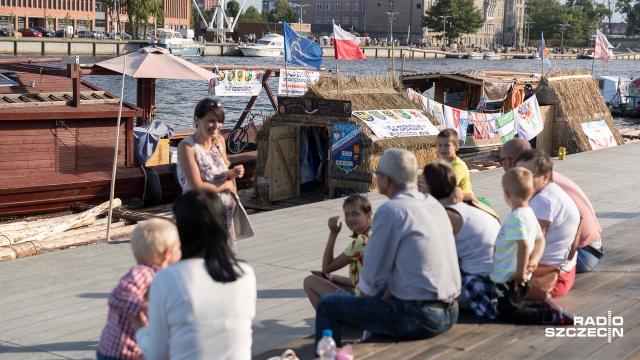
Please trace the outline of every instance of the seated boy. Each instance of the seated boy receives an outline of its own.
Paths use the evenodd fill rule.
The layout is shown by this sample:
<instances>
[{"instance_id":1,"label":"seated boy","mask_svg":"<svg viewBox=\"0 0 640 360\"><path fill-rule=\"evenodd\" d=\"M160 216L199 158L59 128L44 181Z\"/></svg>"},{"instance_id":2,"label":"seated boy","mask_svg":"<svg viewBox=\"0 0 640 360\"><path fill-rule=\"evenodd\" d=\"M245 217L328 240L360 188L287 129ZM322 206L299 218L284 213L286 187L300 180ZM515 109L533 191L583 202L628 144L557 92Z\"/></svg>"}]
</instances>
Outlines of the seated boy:
<instances>
[{"instance_id":1,"label":"seated boy","mask_svg":"<svg viewBox=\"0 0 640 360\"><path fill-rule=\"evenodd\" d=\"M467 166L456 154L457 150L459 150L459 140L457 132L452 129L444 129L437 136L437 144L439 156L450 164L455 173L457 185L465 195L465 201L468 194L474 195L473 194L470 178L470 174Z\"/></svg>"},{"instance_id":2,"label":"seated boy","mask_svg":"<svg viewBox=\"0 0 640 360\"><path fill-rule=\"evenodd\" d=\"M527 302L526 297L530 287L531 273L535 270L544 250L545 243L541 228L533 211L529 206L529 201L533 195L534 189L532 172L523 168L513 168L505 173L502 179L503 192L505 200L512 210L502 226L496 240L493 261L493 269L490 277L495 282L498 293L497 308L500 317L510 322L528 324L559 324L568 325L573 324L574 315L556 302L548 298L542 303Z\"/></svg>"},{"instance_id":3,"label":"seated boy","mask_svg":"<svg viewBox=\"0 0 640 360\"><path fill-rule=\"evenodd\" d=\"M132 250L137 263L120 281L118 285L111 293L108 301L109 309L107 323L101 335L97 351L97 360L126 359L144 359L142 353L135 340L135 333L129 317L137 315L142 311L146 311L147 303L145 296L157 271L180 260L181 254L179 237L176 226L167 220L157 219L151 219L142 222L136 227L132 235L131 242Z\"/></svg>"}]
</instances>

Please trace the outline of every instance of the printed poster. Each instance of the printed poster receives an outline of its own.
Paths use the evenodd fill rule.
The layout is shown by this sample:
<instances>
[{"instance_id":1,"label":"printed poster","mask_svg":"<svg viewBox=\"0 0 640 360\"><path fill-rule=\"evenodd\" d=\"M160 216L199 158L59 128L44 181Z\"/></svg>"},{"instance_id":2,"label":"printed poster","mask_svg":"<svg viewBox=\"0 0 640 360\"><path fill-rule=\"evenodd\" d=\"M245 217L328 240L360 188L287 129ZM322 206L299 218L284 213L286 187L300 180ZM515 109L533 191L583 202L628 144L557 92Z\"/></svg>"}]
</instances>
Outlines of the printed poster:
<instances>
[{"instance_id":1,"label":"printed poster","mask_svg":"<svg viewBox=\"0 0 640 360\"><path fill-rule=\"evenodd\" d=\"M581 123L581 126L584 132L587 136L591 145L592 150L602 149L618 145L610 129L604 120L599 120L593 122Z\"/></svg>"},{"instance_id":2,"label":"printed poster","mask_svg":"<svg viewBox=\"0 0 640 360\"><path fill-rule=\"evenodd\" d=\"M290 70L280 69L278 92L278 96L302 96L307 92L308 88L307 82L309 82L314 84L318 82L321 73L317 71L299 70ZM288 94L286 93L288 88Z\"/></svg>"},{"instance_id":3,"label":"printed poster","mask_svg":"<svg viewBox=\"0 0 640 360\"><path fill-rule=\"evenodd\" d=\"M349 172L354 170L361 164L362 136L362 128L360 125L352 124L333 124L332 148L331 146L332 157L334 164L344 171Z\"/></svg>"},{"instance_id":4,"label":"printed poster","mask_svg":"<svg viewBox=\"0 0 640 360\"><path fill-rule=\"evenodd\" d=\"M263 71L245 70L218 70L217 73L218 77L211 78L208 93L217 96L257 96L262 88Z\"/></svg>"},{"instance_id":5,"label":"printed poster","mask_svg":"<svg viewBox=\"0 0 640 360\"><path fill-rule=\"evenodd\" d=\"M444 124L444 112L443 105L422 95L419 93L414 91L413 89L407 88L407 93L409 97L416 105L420 105L425 110L435 117L439 124L442 125Z\"/></svg>"},{"instance_id":6,"label":"printed poster","mask_svg":"<svg viewBox=\"0 0 640 360\"><path fill-rule=\"evenodd\" d=\"M391 110L377 110L357 111L353 112L353 115L364 121L378 138L395 137L423 136L430 135L436 135L440 132L421 111L414 109L395 109Z\"/></svg>"}]
</instances>

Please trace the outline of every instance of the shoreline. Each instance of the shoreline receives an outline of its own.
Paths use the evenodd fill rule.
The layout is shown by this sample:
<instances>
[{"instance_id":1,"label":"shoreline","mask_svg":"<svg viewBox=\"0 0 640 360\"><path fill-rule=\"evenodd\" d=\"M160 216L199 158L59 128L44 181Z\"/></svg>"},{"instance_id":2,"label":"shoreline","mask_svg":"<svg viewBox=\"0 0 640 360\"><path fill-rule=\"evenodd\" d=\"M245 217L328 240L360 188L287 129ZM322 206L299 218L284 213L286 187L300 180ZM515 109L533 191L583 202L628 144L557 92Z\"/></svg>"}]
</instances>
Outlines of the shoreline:
<instances>
[{"instance_id":1,"label":"shoreline","mask_svg":"<svg viewBox=\"0 0 640 360\"><path fill-rule=\"evenodd\" d=\"M116 41L102 40L98 41L73 39L71 40L6 38L0 40L0 56L32 56L36 55L47 56L73 56L77 55L86 56L117 56L137 51L140 48L148 46L147 42L133 41ZM445 58L470 60L465 57L471 51L459 52L445 52L435 49L420 49L401 46L396 48L377 46L361 47L366 58L394 58L437 59L445 59ZM236 44L222 44L206 43L203 56L223 56L227 57L242 56ZM495 54L501 56L500 60L519 59L533 59L534 52L509 52ZM630 52L614 54L610 60L640 60L640 53ZM578 59L580 54L559 54L549 53L550 59ZM335 57L334 48L329 46L323 46L323 57L330 58Z\"/></svg>"}]
</instances>

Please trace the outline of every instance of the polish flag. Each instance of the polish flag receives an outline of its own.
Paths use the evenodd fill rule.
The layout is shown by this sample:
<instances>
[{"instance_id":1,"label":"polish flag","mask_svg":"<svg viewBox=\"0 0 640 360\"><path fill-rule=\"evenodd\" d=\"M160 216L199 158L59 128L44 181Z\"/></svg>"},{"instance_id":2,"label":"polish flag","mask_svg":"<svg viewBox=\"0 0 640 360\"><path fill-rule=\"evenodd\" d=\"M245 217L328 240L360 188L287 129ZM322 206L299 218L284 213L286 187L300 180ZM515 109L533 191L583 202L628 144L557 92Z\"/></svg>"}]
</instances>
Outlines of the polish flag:
<instances>
[{"instance_id":1,"label":"polish flag","mask_svg":"<svg viewBox=\"0 0 640 360\"><path fill-rule=\"evenodd\" d=\"M334 23L333 25L334 31L334 38L335 60L366 60L366 58L359 47L357 38L349 32L345 31L338 25Z\"/></svg>"},{"instance_id":2,"label":"polish flag","mask_svg":"<svg viewBox=\"0 0 640 360\"><path fill-rule=\"evenodd\" d=\"M611 51L610 53L609 48L614 48L608 41L605 35L599 30L597 30L595 46L594 54L594 58L598 58L605 63L607 63L611 56Z\"/></svg>"}]
</instances>

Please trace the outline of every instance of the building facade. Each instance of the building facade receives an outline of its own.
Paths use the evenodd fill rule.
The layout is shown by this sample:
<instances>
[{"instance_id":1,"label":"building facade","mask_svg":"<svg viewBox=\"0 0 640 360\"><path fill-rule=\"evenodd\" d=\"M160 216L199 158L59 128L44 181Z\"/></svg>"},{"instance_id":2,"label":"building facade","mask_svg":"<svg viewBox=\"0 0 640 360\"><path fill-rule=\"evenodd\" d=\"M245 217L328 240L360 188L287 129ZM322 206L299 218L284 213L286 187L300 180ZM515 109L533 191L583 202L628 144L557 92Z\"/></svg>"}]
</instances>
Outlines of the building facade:
<instances>
[{"instance_id":1,"label":"building facade","mask_svg":"<svg viewBox=\"0 0 640 360\"><path fill-rule=\"evenodd\" d=\"M115 16L110 15L104 0L0 0L0 27L8 29L43 27L53 30L61 29L68 25L73 27L74 31L82 30L103 31L116 31L116 25ZM158 24L158 27L168 27L174 29L189 27L190 18L190 0L163 0L163 11L167 13L164 20L164 24ZM120 13L120 25L127 23L127 15ZM153 25L153 18L149 21Z\"/></svg>"},{"instance_id":2,"label":"building facade","mask_svg":"<svg viewBox=\"0 0 640 360\"><path fill-rule=\"evenodd\" d=\"M299 0L300 8L296 10L303 9L303 22L313 24L332 24L332 21L341 25L342 28L355 31L361 34L368 31L366 14L367 4L367 0Z\"/></svg>"}]
</instances>

